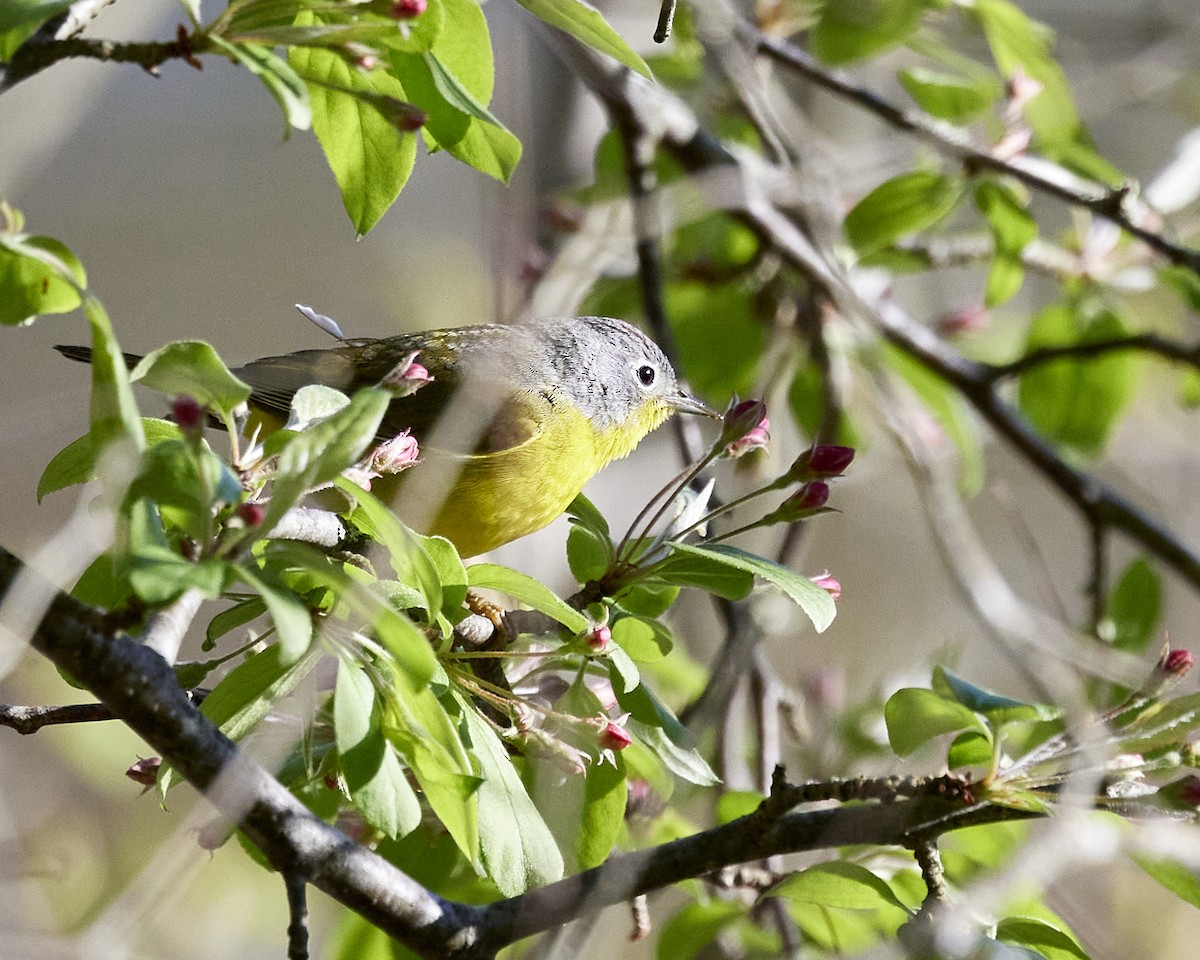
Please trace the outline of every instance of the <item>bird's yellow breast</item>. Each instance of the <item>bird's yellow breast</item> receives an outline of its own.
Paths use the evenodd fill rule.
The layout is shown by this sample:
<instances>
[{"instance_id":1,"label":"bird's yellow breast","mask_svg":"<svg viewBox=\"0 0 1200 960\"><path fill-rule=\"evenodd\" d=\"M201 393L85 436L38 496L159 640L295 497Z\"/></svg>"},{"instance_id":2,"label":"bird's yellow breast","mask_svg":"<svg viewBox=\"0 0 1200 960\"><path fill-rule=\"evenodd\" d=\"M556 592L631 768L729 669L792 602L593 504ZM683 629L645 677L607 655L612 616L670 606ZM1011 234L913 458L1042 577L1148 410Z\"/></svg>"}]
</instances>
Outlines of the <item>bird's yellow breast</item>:
<instances>
[{"instance_id":1,"label":"bird's yellow breast","mask_svg":"<svg viewBox=\"0 0 1200 960\"><path fill-rule=\"evenodd\" d=\"M542 419L539 430L527 443L493 453L461 458L461 468L429 532L449 538L464 557L474 556L543 528L562 513L592 477L611 461L628 455L643 437L666 419L669 410L650 402L622 423L601 431L576 407L560 402Z\"/></svg>"}]
</instances>

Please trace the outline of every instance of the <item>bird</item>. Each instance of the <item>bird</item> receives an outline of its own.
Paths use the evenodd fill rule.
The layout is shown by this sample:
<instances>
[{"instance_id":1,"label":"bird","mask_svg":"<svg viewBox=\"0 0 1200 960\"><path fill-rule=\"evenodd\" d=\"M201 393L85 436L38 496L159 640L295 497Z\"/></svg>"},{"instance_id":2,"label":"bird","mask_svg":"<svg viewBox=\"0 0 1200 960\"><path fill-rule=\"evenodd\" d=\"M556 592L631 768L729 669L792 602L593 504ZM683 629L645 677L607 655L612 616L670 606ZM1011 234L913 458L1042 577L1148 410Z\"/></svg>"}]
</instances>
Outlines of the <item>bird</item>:
<instances>
[{"instance_id":1,"label":"bird","mask_svg":"<svg viewBox=\"0 0 1200 960\"><path fill-rule=\"evenodd\" d=\"M667 356L647 335L625 321L608 317L537 318L513 324L483 324L411 333L377 339L345 339L338 347L301 351L259 359L231 371L251 388L249 406L267 432L285 423L294 394L305 385L321 384L346 393L382 384L415 358L432 378L416 391L391 400L376 437L381 443L409 431L421 447L419 468L375 481L372 491L397 503L397 513L419 531L451 540L463 558L476 556L541 529L565 511L587 482L611 461L628 456L643 438L677 412L719 417L716 412L683 388ZM87 348L56 347L70 359L91 359Z\"/></svg>"}]
</instances>

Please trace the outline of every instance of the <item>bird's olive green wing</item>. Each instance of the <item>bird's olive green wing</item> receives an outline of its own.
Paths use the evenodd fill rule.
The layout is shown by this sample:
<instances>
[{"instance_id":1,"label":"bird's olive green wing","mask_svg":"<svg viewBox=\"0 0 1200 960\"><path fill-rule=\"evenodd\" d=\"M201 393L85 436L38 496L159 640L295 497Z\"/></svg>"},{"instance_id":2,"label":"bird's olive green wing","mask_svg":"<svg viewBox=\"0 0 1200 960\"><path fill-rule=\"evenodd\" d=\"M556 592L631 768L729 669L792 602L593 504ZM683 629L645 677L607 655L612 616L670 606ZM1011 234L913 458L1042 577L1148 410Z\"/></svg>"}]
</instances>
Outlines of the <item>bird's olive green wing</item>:
<instances>
[{"instance_id":1,"label":"bird's olive green wing","mask_svg":"<svg viewBox=\"0 0 1200 960\"><path fill-rule=\"evenodd\" d=\"M351 341L334 349L302 351L255 361L232 371L252 388L250 403L286 421L293 396L303 386L317 383L348 393L377 384L414 351L418 351L417 359L434 379L411 395L393 400L380 427L378 438L385 441L408 429L423 443L442 413L454 406L456 417L490 417L490 423L472 427L456 452L486 455L527 443L541 433L543 419L553 406L542 397L512 393L512 387L505 385L503 358L479 349L481 337L474 337L468 347L462 343L463 330L406 335L376 340ZM468 386L464 405L452 404L465 380ZM467 328L481 333L488 328Z\"/></svg>"}]
</instances>

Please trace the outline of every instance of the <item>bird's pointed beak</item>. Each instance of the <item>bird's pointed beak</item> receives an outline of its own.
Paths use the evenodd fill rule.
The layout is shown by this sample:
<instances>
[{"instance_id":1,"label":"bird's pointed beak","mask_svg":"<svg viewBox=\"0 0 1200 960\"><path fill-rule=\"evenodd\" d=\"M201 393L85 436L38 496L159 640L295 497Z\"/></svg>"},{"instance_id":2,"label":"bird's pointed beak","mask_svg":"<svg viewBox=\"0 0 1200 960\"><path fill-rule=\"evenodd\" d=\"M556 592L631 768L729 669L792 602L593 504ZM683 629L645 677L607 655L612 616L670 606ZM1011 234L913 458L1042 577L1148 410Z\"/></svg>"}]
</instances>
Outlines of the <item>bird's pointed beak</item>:
<instances>
[{"instance_id":1,"label":"bird's pointed beak","mask_svg":"<svg viewBox=\"0 0 1200 960\"><path fill-rule=\"evenodd\" d=\"M669 405L677 412L695 414L718 420L722 419L722 415L717 411L689 393L681 389L674 395L666 398Z\"/></svg>"}]
</instances>

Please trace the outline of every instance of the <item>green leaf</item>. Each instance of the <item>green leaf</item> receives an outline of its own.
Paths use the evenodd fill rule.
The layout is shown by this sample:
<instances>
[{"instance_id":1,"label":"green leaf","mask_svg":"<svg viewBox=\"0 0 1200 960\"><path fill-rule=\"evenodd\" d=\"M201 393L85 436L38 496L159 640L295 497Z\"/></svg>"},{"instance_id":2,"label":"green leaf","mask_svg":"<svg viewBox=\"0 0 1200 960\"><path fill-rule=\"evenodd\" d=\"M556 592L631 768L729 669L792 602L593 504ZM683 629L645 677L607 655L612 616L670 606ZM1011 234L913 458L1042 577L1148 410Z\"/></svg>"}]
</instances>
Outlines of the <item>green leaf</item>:
<instances>
[{"instance_id":1,"label":"green leaf","mask_svg":"<svg viewBox=\"0 0 1200 960\"><path fill-rule=\"evenodd\" d=\"M1133 398L1140 367L1139 359L1130 351L1116 351L1094 359L1067 358L1042 364L1021 376L1018 393L1020 408L1037 430L1050 441L1089 456L1094 456L1102 451L1118 420ZM1027 342L1027 350L1116 339L1129 335L1119 315L1090 298L1077 303L1053 305L1040 312L1033 320Z\"/></svg>"},{"instance_id":2,"label":"green leaf","mask_svg":"<svg viewBox=\"0 0 1200 960\"><path fill-rule=\"evenodd\" d=\"M382 732L381 712L371 680L365 670L347 660L341 660L338 667L334 699L334 726L340 769L351 799L369 823L391 839L413 831L421 823L421 806L392 747Z\"/></svg>"},{"instance_id":3,"label":"green leaf","mask_svg":"<svg viewBox=\"0 0 1200 960\"><path fill-rule=\"evenodd\" d=\"M600 579L606 571L608 567L612 545L607 539L601 540L593 530L579 523L573 522L568 533L567 548L568 563L572 574L580 584Z\"/></svg>"},{"instance_id":4,"label":"green leaf","mask_svg":"<svg viewBox=\"0 0 1200 960\"><path fill-rule=\"evenodd\" d=\"M945 176L929 171L912 171L886 181L860 200L844 219L846 237L862 258L890 245L902 237L920 232L936 224L946 217L958 203L963 191L962 178Z\"/></svg>"},{"instance_id":5,"label":"green leaf","mask_svg":"<svg viewBox=\"0 0 1200 960\"><path fill-rule=\"evenodd\" d=\"M717 823L724 824L751 814L758 809L766 798L765 794L755 791L742 791L730 790L722 793L717 802L716 815Z\"/></svg>"},{"instance_id":6,"label":"green leaf","mask_svg":"<svg viewBox=\"0 0 1200 960\"><path fill-rule=\"evenodd\" d=\"M315 665L320 655L315 650L295 663L285 663L279 645L272 645L250 657L227 675L204 701L201 708L202 713L222 730L230 739L239 740L256 727L272 708L304 679Z\"/></svg>"},{"instance_id":7,"label":"green leaf","mask_svg":"<svg viewBox=\"0 0 1200 960\"><path fill-rule=\"evenodd\" d=\"M314 111L307 86L290 64L271 51L270 47L249 43L230 43L215 33L207 33L207 40L249 70L260 79L277 102L283 112L285 121L285 137L290 128L305 130L314 124Z\"/></svg>"},{"instance_id":8,"label":"green leaf","mask_svg":"<svg viewBox=\"0 0 1200 960\"><path fill-rule=\"evenodd\" d=\"M1111 630L1111 643L1119 649L1140 652L1146 649L1154 637L1162 611L1163 590L1161 581L1147 557L1138 557L1127 566L1110 593L1105 607L1106 630Z\"/></svg>"},{"instance_id":9,"label":"green leaf","mask_svg":"<svg viewBox=\"0 0 1200 960\"><path fill-rule=\"evenodd\" d=\"M386 548L390 564L400 581L417 589L424 596L425 609L433 614L441 610L443 601L442 586L438 570L417 534L407 527L375 496L343 477L335 479L336 486L355 501L357 508L354 522L356 527Z\"/></svg>"},{"instance_id":10,"label":"green leaf","mask_svg":"<svg viewBox=\"0 0 1200 960\"><path fill-rule=\"evenodd\" d=\"M563 874L563 861L555 840L540 813L531 800L504 746L491 728L470 705L458 699L479 776L483 779L478 791L481 858L488 875L504 896L517 896L529 890L559 880Z\"/></svg>"},{"instance_id":11,"label":"green leaf","mask_svg":"<svg viewBox=\"0 0 1200 960\"><path fill-rule=\"evenodd\" d=\"M128 370L107 314L100 302L93 297L86 296L83 305L91 329L92 343L91 371L92 379L90 410L91 435L98 454L116 440L123 441L133 452L140 453L145 447L145 437L130 384Z\"/></svg>"},{"instance_id":12,"label":"green leaf","mask_svg":"<svg viewBox=\"0 0 1200 960\"><path fill-rule=\"evenodd\" d=\"M689 903L662 925L658 937L656 960L692 960L713 947L718 935L729 926L745 916L746 908L743 904L720 900L712 900L704 903Z\"/></svg>"},{"instance_id":13,"label":"green leaf","mask_svg":"<svg viewBox=\"0 0 1200 960\"><path fill-rule=\"evenodd\" d=\"M815 55L827 63L839 65L876 55L903 43L919 26L927 0L826 0L811 33L812 48Z\"/></svg>"},{"instance_id":14,"label":"green leaf","mask_svg":"<svg viewBox=\"0 0 1200 960\"><path fill-rule=\"evenodd\" d=\"M618 643L612 642L605 652L606 660L614 687L618 687L624 692L629 692L636 688L641 682L640 673L634 662Z\"/></svg>"},{"instance_id":15,"label":"green leaf","mask_svg":"<svg viewBox=\"0 0 1200 960\"><path fill-rule=\"evenodd\" d=\"M580 634L589 629L590 623L587 617L569 605L537 580L529 576L499 565L480 563L467 568L470 586L497 590L515 598L533 609L545 614L565 626L575 634Z\"/></svg>"},{"instance_id":16,"label":"green leaf","mask_svg":"<svg viewBox=\"0 0 1200 960\"><path fill-rule=\"evenodd\" d=\"M992 764L994 749L990 738L976 731L967 731L956 737L950 746L947 756L947 767L952 770L975 766L988 768Z\"/></svg>"},{"instance_id":17,"label":"green leaf","mask_svg":"<svg viewBox=\"0 0 1200 960\"><path fill-rule=\"evenodd\" d=\"M611 852L623 830L626 808L628 783L623 758L617 755L615 763L589 764L584 776L583 802L577 819L579 827L574 849L579 869L587 869L602 864Z\"/></svg>"},{"instance_id":18,"label":"green leaf","mask_svg":"<svg viewBox=\"0 0 1200 960\"><path fill-rule=\"evenodd\" d=\"M470 863L478 868L480 864L480 839L479 810L476 792L481 785L460 737L456 724L431 688L427 685L387 699L383 717L384 733L416 777L432 809Z\"/></svg>"},{"instance_id":19,"label":"green leaf","mask_svg":"<svg viewBox=\"0 0 1200 960\"><path fill-rule=\"evenodd\" d=\"M170 396L183 394L193 397L200 405L217 410L228 423L234 410L250 397L251 388L232 374L213 348L203 341L180 341L165 345L144 357L130 374L130 380Z\"/></svg>"},{"instance_id":20,"label":"green leaf","mask_svg":"<svg viewBox=\"0 0 1200 960\"><path fill-rule=\"evenodd\" d=\"M730 394L751 395L757 383L764 354L770 338L769 326L759 314L759 306L754 286L739 280L717 284L681 280L670 284L666 292L668 312L679 353L679 368L697 395L718 406L724 406ZM713 350L713 343L720 343L723 349Z\"/></svg>"},{"instance_id":21,"label":"green leaf","mask_svg":"<svg viewBox=\"0 0 1200 960\"><path fill-rule=\"evenodd\" d=\"M932 689L941 696L955 700L976 713L982 714L994 723L1043 721L1057 718L1060 714L1058 708L1011 699L974 686L943 667L936 667L933 672Z\"/></svg>"},{"instance_id":22,"label":"green leaf","mask_svg":"<svg viewBox=\"0 0 1200 960\"><path fill-rule=\"evenodd\" d=\"M289 439L279 456L271 500L263 526L266 532L306 492L333 480L360 457L375 438L381 421L391 399L386 391L374 388L357 391L349 405L336 414Z\"/></svg>"},{"instance_id":23,"label":"green leaf","mask_svg":"<svg viewBox=\"0 0 1200 960\"><path fill-rule=\"evenodd\" d=\"M1180 862L1172 859L1160 859L1137 855L1133 855L1134 862L1153 879L1187 903L1200 909L1200 875Z\"/></svg>"},{"instance_id":24,"label":"green leaf","mask_svg":"<svg viewBox=\"0 0 1200 960\"><path fill-rule=\"evenodd\" d=\"M395 200L407 182L416 163L417 134L398 129L393 118L380 111L389 100L402 104L408 101L400 80L381 70L365 73L356 69L337 53L311 48L292 48L288 58L307 83L312 103L314 130L341 191L344 206L359 236L369 232ZM296 22L304 22L313 15L303 14Z\"/></svg>"},{"instance_id":25,"label":"green leaf","mask_svg":"<svg viewBox=\"0 0 1200 960\"><path fill-rule=\"evenodd\" d=\"M275 625L284 664L296 662L311 647L313 634L312 614L305 604L285 587L275 582L265 571L243 564L237 566L238 575L257 593L261 596Z\"/></svg>"},{"instance_id":26,"label":"green leaf","mask_svg":"<svg viewBox=\"0 0 1200 960\"><path fill-rule=\"evenodd\" d=\"M171 548L153 544L143 544L138 546L130 559L128 574L130 584L140 599L150 606L160 606L172 602L189 589L197 589L205 598L214 599L221 594L232 577L231 567L220 561L214 560L189 561Z\"/></svg>"},{"instance_id":27,"label":"green leaf","mask_svg":"<svg viewBox=\"0 0 1200 960\"><path fill-rule=\"evenodd\" d=\"M257 618L266 612L266 605L260 596L236 604L214 616L210 621L206 630L206 638L202 649L210 650L220 638L237 628Z\"/></svg>"},{"instance_id":28,"label":"green leaf","mask_svg":"<svg viewBox=\"0 0 1200 960\"><path fill-rule=\"evenodd\" d=\"M669 584L684 587L696 587L724 599L739 600L747 596L753 587L754 579L751 573L706 556L698 556L683 552L676 552L656 566L655 575Z\"/></svg>"},{"instance_id":29,"label":"green leaf","mask_svg":"<svg viewBox=\"0 0 1200 960\"><path fill-rule=\"evenodd\" d=\"M1001 92L999 83L989 77L969 77L959 74L950 74L919 67L899 71L900 83L921 109L932 116L955 123L966 123L985 113L997 99Z\"/></svg>"},{"instance_id":30,"label":"green leaf","mask_svg":"<svg viewBox=\"0 0 1200 960\"><path fill-rule=\"evenodd\" d=\"M92 436L87 434L71 443L52 458L39 479L36 498L40 502L44 496L70 486L88 482L96 478L96 451ZM141 421L148 446L152 446L167 440L178 440L182 434L174 422L142 417Z\"/></svg>"},{"instance_id":31,"label":"green leaf","mask_svg":"<svg viewBox=\"0 0 1200 960\"><path fill-rule=\"evenodd\" d=\"M86 274L78 258L64 245L53 238L36 236L11 235L0 232L0 325L23 326L33 322L38 315L66 313L78 307L87 281Z\"/></svg>"},{"instance_id":32,"label":"green leaf","mask_svg":"<svg viewBox=\"0 0 1200 960\"><path fill-rule=\"evenodd\" d=\"M623 616L614 621L611 628L613 639L630 658L637 662L652 662L660 660L672 650L673 642L670 632L660 621L638 616Z\"/></svg>"},{"instance_id":33,"label":"green leaf","mask_svg":"<svg viewBox=\"0 0 1200 960\"><path fill-rule=\"evenodd\" d=\"M1022 287L1025 275L1025 268L1021 259L1007 254L999 253L994 256L989 267L985 287L983 301L985 308L992 309L1007 303Z\"/></svg>"},{"instance_id":34,"label":"green leaf","mask_svg":"<svg viewBox=\"0 0 1200 960\"><path fill-rule=\"evenodd\" d=\"M651 76L649 69L645 63L612 28L595 8L581 0L517 0L528 11L548 24L573 36L602 53L607 54L631 69L647 77Z\"/></svg>"},{"instance_id":35,"label":"green leaf","mask_svg":"<svg viewBox=\"0 0 1200 960\"><path fill-rule=\"evenodd\" d=\"M899 756L909 755L933 738L946 733L969 730L989 735L979 717L967 707L953 700L949 700L930 690L919 688L902 688L892 695L885 704L884 716L892 749Z\"/></svg>"},{"instance_id":36,"label":"green leaf","mask_svg":"<svg viewBox=\"0 0 1200 960\"><path fill-rule=\"evenodd\" d=\"M521 142L504 127L472 118L462 138L445 148L449 153L461 161L494 178L507 184L522 155Z\"/></svg>"},{"instance_id":37,"label":"green leaf","mask_svg":"<svg viewBox=\"0 0 1200 960\"><path fill-rule=\"evenodd\" d=\"M832 622L836 615L836 608L833 599L827 591L815 585L811 580L769 560L725 544L699 545L671 543L672 551L693 556L704 557L760 577L778 587L803 610L819 633L824 631Z\"/></svg>"},{"instance_id":38,"label":"green leaf","mask_svg":"<svg viewBox=\"0 0 1200 960\"><path fill-rule=\"evenodd\" d=\"M7 0L0 8L0 33L6 32L20 28L37 27L71 7L72 0Z\"/></svg>"},{"instance_id":39,"label":"green leaf","mask_svg":"<svg viewBox=\"0 0 1200 960\"><path fill-rule=\"evenodd\" d=\"M1040 919L1021 917L1009 917L1000 921L996 928L996 939L1001 942L1031 949L1046 960L1089 960L1088 955L1070 935Z\"/></svg>"},{"instance_id":40,"label":"green leaf","mask_svg":"<svg viewBox=\"0 0 1200 960\"><path fill-rule=\"evenodd\" d=\"M908 915L909 911L885 881L864 867L844 860L835 860L818 864L787 877L769 890L770 895L783 897L799 902L815 904L830 908L857 910L876 910L880 908L896 908Z\"/></svg>"}]
</instances>

